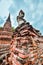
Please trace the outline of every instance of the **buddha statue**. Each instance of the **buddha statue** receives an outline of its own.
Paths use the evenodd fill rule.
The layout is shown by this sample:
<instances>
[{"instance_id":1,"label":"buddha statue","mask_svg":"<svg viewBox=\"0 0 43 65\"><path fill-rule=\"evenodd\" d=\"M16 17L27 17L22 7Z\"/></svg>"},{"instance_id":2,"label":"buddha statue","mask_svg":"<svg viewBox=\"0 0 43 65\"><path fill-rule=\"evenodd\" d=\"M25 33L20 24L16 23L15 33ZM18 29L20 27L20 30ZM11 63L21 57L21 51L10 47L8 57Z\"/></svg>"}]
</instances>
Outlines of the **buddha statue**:
<instances>
[{"instance_id":1,"label":"buddha statue","mask_svg":"<svg viewBox=\"0 0 43 65\"><path fill-rule=\"evenodd\" d=\"M21 10L20 11L17 17L17 21L19 25L26 22L26 20L24 18L25 13Z\"/></svg>"}]
</instances>

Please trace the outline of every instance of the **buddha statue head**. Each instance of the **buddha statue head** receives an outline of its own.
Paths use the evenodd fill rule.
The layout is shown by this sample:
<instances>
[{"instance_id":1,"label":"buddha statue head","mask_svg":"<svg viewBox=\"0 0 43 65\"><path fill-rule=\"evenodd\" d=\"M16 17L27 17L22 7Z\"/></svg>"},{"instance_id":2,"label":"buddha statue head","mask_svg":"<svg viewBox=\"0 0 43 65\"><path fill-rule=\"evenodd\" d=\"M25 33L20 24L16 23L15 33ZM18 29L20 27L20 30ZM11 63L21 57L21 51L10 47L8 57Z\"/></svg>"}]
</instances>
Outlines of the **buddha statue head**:
<instances>
[{"instance_id":1,"label":"buddha statue head","mask_svg":"<svg viewBox=\"0 0 43 65\"><path fill-rule=\"evenodd\" d=\"M25 13L24 14L23 10L20 10L20 11L18 16L22 18L24 17Z\"/></svg>"}]
</instances>

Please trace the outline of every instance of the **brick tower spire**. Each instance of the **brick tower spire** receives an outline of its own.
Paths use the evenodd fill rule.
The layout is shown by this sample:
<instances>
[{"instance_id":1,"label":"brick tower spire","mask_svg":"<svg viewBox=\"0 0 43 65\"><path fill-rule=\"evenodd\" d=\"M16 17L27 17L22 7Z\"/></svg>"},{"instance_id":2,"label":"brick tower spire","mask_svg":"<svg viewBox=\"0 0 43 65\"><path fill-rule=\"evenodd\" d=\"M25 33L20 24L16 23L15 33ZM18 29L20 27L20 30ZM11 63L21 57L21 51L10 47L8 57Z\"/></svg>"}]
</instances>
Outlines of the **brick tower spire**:
<instances>
[{"instance_id":1,"label":"brick tower spire","mask_svg":"<svg viewBox=\"0 0 43 65\"><path fill-rule=\"evenodd\" d=\"M8 22L12 21L10 19L10 12L9 15L6 21L10 21Z\"/></svg>"},{"instance_id":2,"label":"brick tower spire","mask_svg":"<svg viewBox=\"0 0 43 65\"><path fill-rule=\"evenodd\" d=\"M10 13L4 25L4 30L9 31L11 31L11 24Z\"/></svg>"}]
</instances>

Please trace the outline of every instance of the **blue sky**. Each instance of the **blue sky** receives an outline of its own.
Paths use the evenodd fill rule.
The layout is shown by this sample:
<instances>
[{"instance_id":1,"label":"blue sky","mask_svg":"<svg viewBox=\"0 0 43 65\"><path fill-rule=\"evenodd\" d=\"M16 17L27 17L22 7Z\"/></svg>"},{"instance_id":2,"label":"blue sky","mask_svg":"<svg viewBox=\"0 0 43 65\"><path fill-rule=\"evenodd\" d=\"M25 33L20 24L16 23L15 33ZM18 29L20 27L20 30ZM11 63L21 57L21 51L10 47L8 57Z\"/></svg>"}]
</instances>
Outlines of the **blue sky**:
<instances>
[{"instance_id":1,"label":"blue sky","mask_svg":"<svg viewBox=\"0 0 43 65\"><path fill-rule=\"evenodd\" d=\"M39 29L42 34L43 34L43 0L0 0L0 26L3 26L6 21L7 18L10 12L11 16L11 20L12 26L17 27L18 24L17 23L16 18L18 14L18 12L22 9L25 13L25 18L28 23L29 21L31 25L32 24L34 28Z\"/></svg>"}]
</instances>

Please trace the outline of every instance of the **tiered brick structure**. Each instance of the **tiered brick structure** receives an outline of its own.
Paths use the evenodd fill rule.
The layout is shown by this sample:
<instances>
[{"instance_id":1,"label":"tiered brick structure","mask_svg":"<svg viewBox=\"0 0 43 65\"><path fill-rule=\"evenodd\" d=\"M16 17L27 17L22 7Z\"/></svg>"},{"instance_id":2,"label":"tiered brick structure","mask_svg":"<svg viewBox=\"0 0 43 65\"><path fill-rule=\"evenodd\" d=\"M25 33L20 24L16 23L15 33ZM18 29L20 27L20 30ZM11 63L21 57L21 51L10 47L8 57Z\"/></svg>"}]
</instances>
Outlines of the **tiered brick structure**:
<instances>
[{"instance_id":1,"label":"tiered brick structure","mask_svg":"<svg viewBox=\"0 0 43 65\"><path fill-rule=\"evenodd\" d=\"M2 60L4 56L5 57L8 53L9 55L10 50L9 52L10 46L10 44L12 40L12 33L13 35L12 29L10 17L10 13L9 15L3 27L4 28L0 28L0 65L1 65L1 61L4 61ZM5 65L4 63L3 65Z\"/></svg>"},{"instance_id":2,"label":"tiered brick structure","mask_svg":"<svg viewBox=\"0 0 43 65\"><path fill-rule=\"evenodd\" d=\"M26 22L26 20L24 19L24 15L25 15L24 12L21 9L18 16L17 16L18 27L15 29L15 31L13 32L13 35L11 34L11 21L10 21L10 14L9 17L8 17L7 22L5 23L5 25L4 25L4 29L3 29L4 31L2 31L2 33L0 33L0 34L2 34L0 35L1 37L0 38L1 40L5 40L6 42L3 41L1 43L6 43L7 44L8 43L9 44L9 42L8 42L10 40L11 44L10 44L10 48L7 45L3 47L4 48L4 50L2 49L2 50L0 50L0 51L9 50L7 52L6 51L4 52L4 55L1 56L0 55L1 59L4 59L2 60L2 63L0 63L0 65L43 65L43 36L40 34L39 30L36 30L35 28L34 29L32 25L31 26L29 22ZM12 41L11 41L11 38L12 38ZM6 47L7 46L7 48ZM1 35L2 35L2 36ZM8 41L7 40L8 40ZM2 48L2 47L1 47ZM0 53L1 53L1 52ZM6 52L6 53L5 52ZM8 54L7 54L8 53ZM4 57L4 58L3 58Z\"/></svg>"},{"instance_id":3,"label":"tiered brick structure","mask_svg":"<svg viewBox=\"0 0 43 65\"><path fill-rule=\"evenodd\" d=\"M12 35L12 29L10 17L10 13L5 23L3 28L1 29L0 30L0 44L4 44L2 43L7 44L11 43Z\"/></svg>"},{"instance_id":4,"label":"tiered brick structure","mask_svg":"<svg viewBox=\"0 0 43 65\"><path fill-rule=\"evenodd\" d=\"M19 13L18 17L17 15L17 20L19 25L15 30L13 36L14 37L11 45L11 57L9 58L12 58L11 62L12 60L12 64L10 65L43 65L43 36L40 35L42 34L38 33L40 32L31 26L33 25L31 25L25 21L24 17L23 19L24 15L23 13L25 13L21 10ZM21 14L22 14L22 15L21 16Z\"/></svg>"}]
</instances>

